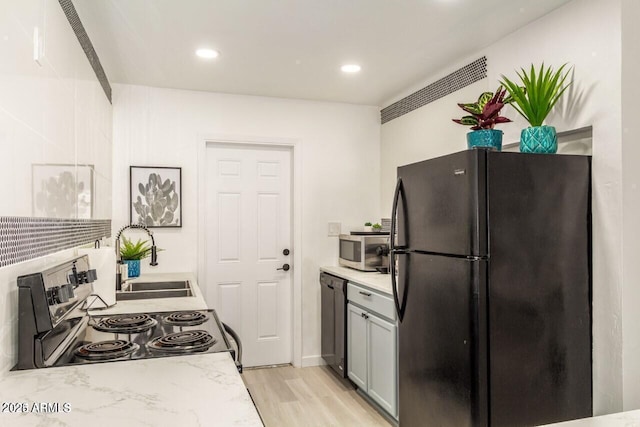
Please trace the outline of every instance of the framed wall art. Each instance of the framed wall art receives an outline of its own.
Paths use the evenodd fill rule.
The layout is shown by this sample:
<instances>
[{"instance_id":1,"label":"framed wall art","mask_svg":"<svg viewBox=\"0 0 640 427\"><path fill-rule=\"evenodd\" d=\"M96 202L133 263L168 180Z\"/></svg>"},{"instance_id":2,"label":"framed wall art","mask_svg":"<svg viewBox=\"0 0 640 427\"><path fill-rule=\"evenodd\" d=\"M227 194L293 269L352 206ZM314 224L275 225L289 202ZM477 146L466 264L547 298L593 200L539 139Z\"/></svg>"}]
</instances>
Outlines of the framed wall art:
<instances>
[{"instance_id":1,"label":"framed wall art","mask_svg":"<svg viewBox=\"0 0 640 427\"><path fill-rule=\"evenodd\" d=\"M182 208L181 167L141 166L130 166L130 224L143 224L149 227L163 227L167 228L182 227Z\"/></svg>"}]
</instances>

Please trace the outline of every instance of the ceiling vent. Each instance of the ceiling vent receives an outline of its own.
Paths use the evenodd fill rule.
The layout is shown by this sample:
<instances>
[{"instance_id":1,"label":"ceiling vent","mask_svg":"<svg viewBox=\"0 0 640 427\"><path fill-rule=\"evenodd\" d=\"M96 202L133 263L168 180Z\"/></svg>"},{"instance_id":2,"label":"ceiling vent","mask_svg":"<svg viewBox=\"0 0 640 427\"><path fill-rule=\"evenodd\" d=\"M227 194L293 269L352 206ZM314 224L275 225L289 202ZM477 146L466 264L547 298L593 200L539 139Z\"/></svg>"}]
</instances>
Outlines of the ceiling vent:
<instances>
[{"instance_id":1,"label":"ceiling vent","mask_svg":"<svg viewBox=\"0 0 640 427\"><path fill-rule=\"evenodd\" d=\"M484 56L438 80L398 101L381 110L381 123L384 124L394 119L402 116L414 110L426 105L480 80L487 77L487 58Z\"/></svg>"}]
</instances>

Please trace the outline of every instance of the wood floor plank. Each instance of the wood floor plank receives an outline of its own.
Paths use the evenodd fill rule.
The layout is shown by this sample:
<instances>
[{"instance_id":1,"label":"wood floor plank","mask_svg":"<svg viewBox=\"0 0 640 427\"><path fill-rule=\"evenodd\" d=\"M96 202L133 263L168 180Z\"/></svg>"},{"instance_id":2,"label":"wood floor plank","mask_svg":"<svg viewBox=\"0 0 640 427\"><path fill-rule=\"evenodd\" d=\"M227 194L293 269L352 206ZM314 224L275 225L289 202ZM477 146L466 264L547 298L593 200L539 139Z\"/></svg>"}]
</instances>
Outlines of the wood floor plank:
<instances>
[{"instance_id":1,"label":"wood floor plank","mask_svg":"<svg viewBox=\"0 0 640 427\"><path fill-rule=\"evenodd\" d=\"M390 427L390 423L356 392L355 388L347 382L341 381L327 366L319 366L304 368L295 368L291 366L276 367L245 370L242 376L267 427L317 427L349 427L353 426Z\"/></svg>"}]
</instances>

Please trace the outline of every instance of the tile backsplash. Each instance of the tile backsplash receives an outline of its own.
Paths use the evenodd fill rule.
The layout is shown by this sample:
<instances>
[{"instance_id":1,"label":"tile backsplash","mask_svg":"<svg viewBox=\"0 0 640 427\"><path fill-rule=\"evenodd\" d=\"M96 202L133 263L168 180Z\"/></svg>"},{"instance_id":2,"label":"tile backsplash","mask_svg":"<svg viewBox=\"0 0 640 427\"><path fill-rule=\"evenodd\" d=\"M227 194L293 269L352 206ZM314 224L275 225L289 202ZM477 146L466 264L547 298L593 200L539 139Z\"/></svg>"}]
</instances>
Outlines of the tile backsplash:
<instances>
[{"instance_id":1,"label":"tile backsplash","mask_svg":"<svg viewBox=\"0 0 640 427\"><path fill-rule=\"evenodd\" d=\"M0 216L0 267L2 267L54 253L66 249L93 242L104 237L111 237L111 220L66 219L46 218L14 217L6 217Z\"/></svg>"}]
</instances>

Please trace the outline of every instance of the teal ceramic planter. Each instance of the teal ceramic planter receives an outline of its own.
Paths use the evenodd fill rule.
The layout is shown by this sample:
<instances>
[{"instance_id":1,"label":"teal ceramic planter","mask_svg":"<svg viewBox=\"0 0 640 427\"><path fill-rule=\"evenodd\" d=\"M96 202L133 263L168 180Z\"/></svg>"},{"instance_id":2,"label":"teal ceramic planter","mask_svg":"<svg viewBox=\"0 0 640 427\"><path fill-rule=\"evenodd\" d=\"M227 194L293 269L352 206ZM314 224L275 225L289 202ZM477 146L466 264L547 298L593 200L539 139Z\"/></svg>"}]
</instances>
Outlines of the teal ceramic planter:
<instances>
[{"instance_id":1,"label":"teal ceramic planter","mask_svg":"<svg viewBox=\"0 0 640 427\"><path fill-rule=\"evenodd\" d=\"M140 273L140 260L123 260L123 262L127 264L128 270L128 277L131 278L139 277Z\"/></svg>"},{"instance_id":2,"label":"teal ceramic planter","mask_svg":"<svg viewBox=\"0 0 640 427\"><path fill-rule=\"evenodd\" d=\"M557 140L556 129L551 126L539 126L526 128L521 131L520 150L523 153L540 153L553 154L557 152Z\"/></svg>"},{"instance_id":3,"label":"teal ceramic planter","mask_svg":"<svg viewBox=\"0 0 640 427\"><path fill-rule=\"evenodd\" d=\"M500 152L502 148L502 141L503 133L501 130L491 129L482 129L467 133L467 141L469 149L476 148L490 148Z\"/></svg>"}]
</instances>

